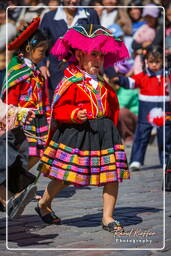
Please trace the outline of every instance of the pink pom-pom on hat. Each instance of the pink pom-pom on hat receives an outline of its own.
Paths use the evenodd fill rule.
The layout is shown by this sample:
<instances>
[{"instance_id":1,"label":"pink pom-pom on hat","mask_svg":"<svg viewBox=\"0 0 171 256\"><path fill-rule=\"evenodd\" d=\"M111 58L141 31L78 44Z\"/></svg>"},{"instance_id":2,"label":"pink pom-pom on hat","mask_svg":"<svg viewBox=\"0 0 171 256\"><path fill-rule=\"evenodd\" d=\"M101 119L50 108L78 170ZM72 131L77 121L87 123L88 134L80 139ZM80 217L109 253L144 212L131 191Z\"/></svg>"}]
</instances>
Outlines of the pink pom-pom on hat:
<instances>
[{"instance_id":1,"label":"pink pom-pom on hat","mask_svg":"<svg viewBox=\"0 0 171 256\"><path fill-rule=\"evenodd\" d=\"M86 25L78 25L73 27L66 32L63 38L58 39L52 48L51 53L56 56L61 60L67 58L68 60L68 55L73 56L72 49L76 49L80 50L89 54L93 51L99 51L105 55L104 60L104 67L112 66L113 64L130 57L127 49L124 43L121 39L114 37L111 31L99 25L88 24Z\"/></svg>"}]
</instances>

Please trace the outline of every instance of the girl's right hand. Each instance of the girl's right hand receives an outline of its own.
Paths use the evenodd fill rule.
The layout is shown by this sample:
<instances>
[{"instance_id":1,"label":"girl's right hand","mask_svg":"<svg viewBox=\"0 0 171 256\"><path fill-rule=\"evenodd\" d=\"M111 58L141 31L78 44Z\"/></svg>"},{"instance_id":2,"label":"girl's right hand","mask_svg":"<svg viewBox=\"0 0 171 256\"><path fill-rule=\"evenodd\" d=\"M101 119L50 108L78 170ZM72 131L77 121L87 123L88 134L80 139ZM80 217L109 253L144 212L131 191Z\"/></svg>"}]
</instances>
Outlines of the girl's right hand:
<instances>
[{"instance_id":1,"label":"girl's right hand","mask_svg":"<svg viewBox=\"0 0 171 256\"><path fill-rule=\"evenodd\" d=\"M27 124L31 124L30 123L35 117L35 113L31 110L29 110L27 115L25 123Z\"/></svg>"},{"instance_id":2,"label":"girl's right hand","mask_svg":"<svg viewBox=\"0 0 171 256\"><path fill-rule=\"evenodd\" d=\"M83 110L79 110L77 114L77 116L80 121L84 121L84 123L87 119L87 110L85 109L81 109Z\"/></svg>"}]
</instances>

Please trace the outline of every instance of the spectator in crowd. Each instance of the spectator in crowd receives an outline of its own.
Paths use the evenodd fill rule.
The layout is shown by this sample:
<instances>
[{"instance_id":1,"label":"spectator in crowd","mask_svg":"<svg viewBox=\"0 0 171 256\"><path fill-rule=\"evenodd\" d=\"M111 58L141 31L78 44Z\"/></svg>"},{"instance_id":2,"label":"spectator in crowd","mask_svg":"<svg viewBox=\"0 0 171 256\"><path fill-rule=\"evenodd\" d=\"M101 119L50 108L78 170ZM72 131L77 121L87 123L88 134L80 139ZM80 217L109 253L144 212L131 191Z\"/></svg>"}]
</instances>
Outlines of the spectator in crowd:
<instances>
[{"instance_id":1,"label":"spectator in crowd","mask_svg":"<svg viewBox=\"0 0 171 256\"><path fill-rule=\"evenodd\" d=\"M47 38L51 39L50 46L51 48L58 38L63 36L69 27L70 27L77 23L80 24L86 24L90 23L95 24L99 24L99 18L95 10L86 8L76 8L76 6L80 5L80 0L63 0L63 7L58 8L57 10L51 11L45 14L40 25L40 29L46 33ZM40 64L40 68L45 78L49 77L49 89L51 98L52 98L54 90L59 82L63 76L63 72L67 64L61 65L61 61L58 61L50 52L48 62L46 57ZM73 6L75 7L65 8L65 6ZM49 62L49 67L47 66Z\"/></svg>"},{"instance_id":2,"label":"spectator in crowd","mask_svg":"<svg viewBox=\"0 0 171 256\"><path fill-rule=\"evenodd\" d=\"M12 7L10 8L8 8L8 14L11 19L16 22L17 22L18 19L22 10L21 8L18 8L14 6L19 6L23 3L21 1L17 0L8 0L7 3L8 7Z\"/></svg>"},{"instance_id":3,"label":"spectator in crowd","mask_svg":"<svg viewBox=\"0 0 171 256\"><path fill-rule=\"evenodd\" d=\"M137 30L133 37L133 49L135 53L135 60L133 70L135 75L136 74L142 72L143 66L142 68L143 63L142 59L143 49L146 49L152 45L152 43L155 38L156 34L157 24L159 13L159 8L158 8L154 5L148 5L144 7L142 15L143 16L146 23Z\"/></svg>"},{"instance_id":4,"label":"spectator in crowd","mask_svg":"<svg viewBox=\"0 0 171 256\"><path fill-rule=\"evenodd\" d=\"M145 24L145 22L142 18L142 14L143 8L139 8L135 6L141 6L141 1L131 1L131 3L127 6L132 7L127 9L128 14L131 20L131 24L132 28L131 31L131 35L135 35L134 34L141 26Z\"/></svg>"},{"instance_id":5,"label":"spectator in crowd","mask_svg":"<svg viewBox=\"0 0 171 256\"><path fill-rule=\"evenodd\" d=\"M17 27L19 27L23 25L25 25L25 23L28 23L32 21L33 19L34 18L38 16L42 17L43 14L45 9L42 7L44 4L38 0L23 0L23 6L31 6L29 7L22 8L20 15L18 18L17 25Z\"/></svg>"},{"instance_id":6,"label":"spectator in crowd","mask_svg":"<svg viewBox=\"0 0 171 256\"><path fill-rule=\"evenodd\" d=\"M152 130L153 126L151 123L151 117L149 120L149 113L155 114L160 109L162 112L164 107L163 102L165 100L165 112L171 112L171 105L169 93L168 88L164 85L163 67L162 69L163 58L161 49L154 49L149 50L146 56L145 63L147 64L142 72L138 74L134 75L130 78L126 77L119 77L119 84L124 87L131 89L138 88L140 89L139 98L139 110L137 126L135 137L131 154L130 164L130 168L134 171L135 170L139 170L144 163L145 153L148 145ZM171 149L171 121L168 120L165 125L165 147L166 159ZM163 127L161 126L157 128L158 147L160 163L163 164L164 145L163 144ZM169 78L171 82L171 75Z\"/></svg>"},{"instance_id":7,"label":"spectator in crowd","mask_svg":"<svg viewBox=\"0 0 171 256\"><path fill-rule=\"evenodd\" d=\"M102 0L94 0L89 2L91 3L88 5L93 6L94 6L94 8L96 11L100 19L101 19L102 14L103 10L103 9L102 5L103 7Z\"/></svg>"},{"instance_id":8,"label":"spectator in crowd","mask_svg":"<svg viewBox=\"0 0 171 256\"><path fill-rule=\"evenodd\" d=\"M44 4L48 6L48 8L47 6L41 14L41 19L45 14L46 13L50 11L55 10L56 10L59 4L60 0L50 0L46 3Z\"/></svg>"},{"instance_id":9,"label":"spectator in crowd","mask_svg":"<svg viewBox=\"0 0 171 256\"><path fill-rule=\"evenodd\" d=\"M125 35L124 37L124 41L127 47L129 52L132 57L133 58L129 60L132 62L132 66L134 62L133 57L133 50L132 46L133 38L134 33L145 23L142 18L142 12L143 8L139 8L135 6L141 6L141 1L137 0L138 1L134 0L135 1L131 1L131 3L129 3L127 10L128 15L131 22L131 29L130 34Z\"/></svg>"},{"instance_id":10,"label":"spectator in crowd","mask_svg":"<svg viewBox=\"0 0 171 256\"><path fill-rule=\"evenodd\" d=\"M6 52L5 48L3 49L1 49L0 52L0 93L1 95L1 91L4 78L5 74L6 66Z\"/></svg>"},{"instance_id":11,"label":"spectator in crowd","mask_svg":"<svg viewBox=\"0 0 171 256\"><path fill-rule=\"evenodd\" d=\"M17 32L16 27L13 21L10 19L8 18L6 21L6 11L7 5L3 2L5 1L0 1L0 50L4 48L6 45L6 39L8 42L10 41L15 37ZM7 40L6 37L6 29L7 31Z\"/></svg>"},{"instance_id":12,"label":"spectator in crowd","mask_svg":"<svg viewBox=\"0 0 171 256\"><path fill-rule=\"evenodd\" d=\"M101 25L107 28L115 23L121 26L125 34L130 34L131 30L131 23L129 18L127 14L127 12L125 8L117 8L117 4L118 6L120 4L119 0L103 0L102 3L105 6L109 6L109 8L106 8L104 7L101 18Z\"/></svg>"},{"instance_id":13,"label":"spectator in crowd","mask_svg":"<svg viewBox=\"0 0 171 256\"><path fill-rule=\"evenodd\" d=\"M57 6L58 6L60 1L58 0L49 0L47 5L49 6L49 11L52 10L56 10Z\"/></svg>"},{"instance_id":14,"label":"spectator in crowd","mask_svg":"<svg viewBox=\"0 0 171 256\"><path fill-rule=\"evenodd\" d=\"M166 36L165 44L166 50L165 49L166 59L166 63L168 68L171 68L171 3L166 10Z\"/></svg>"}]
</instances>

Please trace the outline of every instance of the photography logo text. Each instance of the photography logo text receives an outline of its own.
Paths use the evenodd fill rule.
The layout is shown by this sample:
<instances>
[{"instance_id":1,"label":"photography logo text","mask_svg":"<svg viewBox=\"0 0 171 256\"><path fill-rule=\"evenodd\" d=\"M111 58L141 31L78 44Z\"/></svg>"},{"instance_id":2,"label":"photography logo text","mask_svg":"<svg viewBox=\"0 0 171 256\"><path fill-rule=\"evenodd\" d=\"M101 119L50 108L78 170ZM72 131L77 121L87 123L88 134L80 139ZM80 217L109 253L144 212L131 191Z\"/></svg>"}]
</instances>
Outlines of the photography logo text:
<instances>
[{"instance_id":1,"label":"photography logo text","mask_svg":"<svg viewBox=\"0 0 171 256\"><path fill-rule=\"evenodd\" d=\"M156 233L149 230L135 229L132 228L131 230L125 232L115 231L114 234L114 238L116 243L147 243L151 244L152 242L152 237L155 236Z\"/></svg>"}]
</instances>

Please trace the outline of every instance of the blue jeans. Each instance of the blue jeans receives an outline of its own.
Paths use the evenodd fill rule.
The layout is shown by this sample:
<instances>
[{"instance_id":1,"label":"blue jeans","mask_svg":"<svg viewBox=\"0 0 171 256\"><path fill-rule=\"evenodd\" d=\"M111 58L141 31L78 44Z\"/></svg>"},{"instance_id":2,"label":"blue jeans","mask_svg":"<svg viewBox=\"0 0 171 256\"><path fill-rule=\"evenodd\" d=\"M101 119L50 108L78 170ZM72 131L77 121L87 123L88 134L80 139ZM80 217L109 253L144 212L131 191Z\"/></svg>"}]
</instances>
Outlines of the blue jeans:
<instances>
[{"instance_id":1,"label":"blue jeans","mask_svg":"<svg viewBox=\"0 0 171 256\"><path fill-rule=\"evenodd\" d=\"M133 144L131 155L130 162L137 161L141 163L142 166L144 164L144 160L147 147L148 146L151 135L151 131L153 127L149 124L148 123L144 123L138 122L135 134L135 138ZM160 164L163 164L164 141L163 138L163 127L159 127L158 129L157 127L157 135L158 149ZM171 151L171 126L170 124L166 124L165 129L165 151L166 153L165 156L167 160L168 153Z\"/></svg>"}]
</instances>

